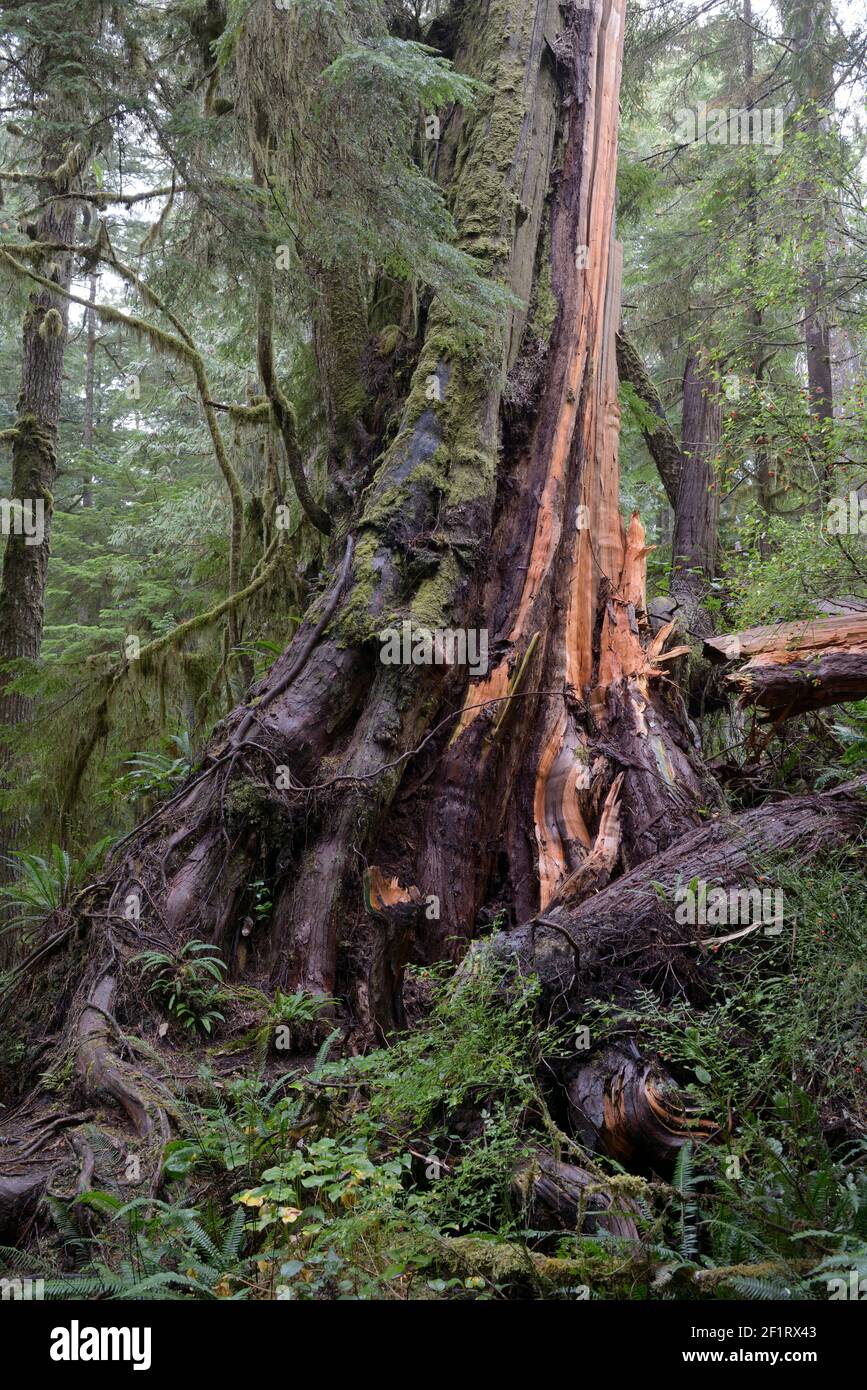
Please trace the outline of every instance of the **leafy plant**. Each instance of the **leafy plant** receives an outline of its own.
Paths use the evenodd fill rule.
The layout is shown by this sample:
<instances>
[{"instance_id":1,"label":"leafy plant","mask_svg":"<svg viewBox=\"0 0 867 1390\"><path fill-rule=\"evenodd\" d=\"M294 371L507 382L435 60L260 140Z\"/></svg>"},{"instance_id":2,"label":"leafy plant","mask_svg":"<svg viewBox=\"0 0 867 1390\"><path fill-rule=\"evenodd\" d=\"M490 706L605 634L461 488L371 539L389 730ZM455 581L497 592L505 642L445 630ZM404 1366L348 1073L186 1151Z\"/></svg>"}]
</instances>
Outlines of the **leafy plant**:
<instances>
[{"instance_id":1,"label":"leafy plant","mask_svg":"<svg viewBox=\"0 0 867 1390\"><path fill-rule=\"evenodd\" d=\"M181 1111L182 1137L170 1141L164 1150L163 1161L167 1177L176 1180L184 1178L197 1169L208 1169L212 1174L231 1175L236 1183L239 1173L246 1172L251 1180L260 1173L263 1162L275 1161L292 1140L302 1109L303 1087L288 1074L268 1083L254 1075L243 1076L227 1083L220 1081L208 1067L200 1067L199 1080L207 1089L207 1099L198 1104L186 1104Z\"/></svg>"},{"instance_id":2,"label":"leafy plant","mask_svg":"<svg viewBox=\"0 0 867 1390\"><path fill-rule=\"evenodd\" d=\"M193 759L190 737L185 730L164 740L166 752L136 752L126 762L127 771L113 782L111 790L118 795L131 795L135 797L161 795L171 791L190 774Z\"/></svg>"},{"instance_id":3,"label":"leafy plant","mask_svg":"<svg viewBox=\"0 0 867 1390\"><path fill-rule=\"evenodd\" d=\"M256 923L260 923L268 919L273 908L273 903L270 890L264 880L259 879L254 881L250 886L250 890L252 898L252 914Z\"/></svg>"},{"instance_id":4,"label":"leafy plant","mask_svg":"<svg viewBox=\"0 0 867 1390\"><path fill-rule=\"evenodd\" d=\"M32 926L42 921L53 912L69 906L75 893L102 862L113 838L109 836L102 839L78 859L73 858L68 851L55 844L45 857L23 852L14 852L6 861L14 864L19 874L12 884L0 886L0 899L10 906L12 913L2 928L3 932L22 926Z\"/></svg>"},{"instance_id":5,"label":"leafy plant","mask_svg":"<svg viewBox=\"0 0 867 1390\"><path fill-rule=\"evenodd\" d=\"M863 764L867 763L867 701L862 700L849 706L847 710L847 721L838 720L831 723L830 732L840 747L839 761L825 768L814 781L815 790L822 790L836 781L841 781L854 775Z\"/></svg>"},{"instance_id":6,"label":"leafy plant","mask_svg":"<svg viewBox=\"0 0 867 1390\"><path fill-rule=\"evenodd\" d=\"M243 1300L260 1287L256 1256L244 1253L244 1212L202 1214L199 1210L145 1196L124 1204L111 1194L97 1190L78 1198L77 1205L90 1206L123 1227L124 1254L114 1267L102 1258L88 1261L77 1276L46 1278L45 1293L48 1298L101 1297L122 1301L144 1299L218 1299Z\"/></svg>"},{"instance_id":7,"label":"leafy plant","mask_svg":"<svg viewBox=\"0 0 867 1390\"><path fill-rule=\"evenodd\" d=\"M210 1033L215 1022L224 1020L224 1015L215 1007L222 997L221 989L207 984L210 979L222 984L227 966L211 944L194 940L184 944L176 954L153 950L140 953L136 956L145 974L155 974L156 978L148 985L148 993L155 995L159 1003L191 1032L197 1029Z\"/></svg>"},{"instance_id":8,"label":"leafy plant","mask_svg":"<svg viewBox=\"0 0 867 1390\"><path fill-rule=\"evenodd\" d=\"M696 1253L698 1246L697 1211L696 1191L700 1180L694 1169L693 1160L693 1146L691 1141L686 1141L679 1150L672 1178L672 1186L679 1196L678 1235L680 1254L684 1260L690 1260Z\"/></svg>"},{"instance_id":9,"label":"leafy plant","mask_svg":"<svg viewBox=\"0 0 867 1390\"><path fill-rule=\"evenodd\" d=\"M272 999L256 988L235 986L234 995L250 1003L260 1011L260 1019L253 1028L228 1044L224 1051L240 1051L253 1046L259 1068L263 1067L270 1047L275 1046L278 1052L289 1052L298 1046L305 1035L312 1039L315 1024L337 1001L330 996L301 991L286 994L278 989Z\"/></svg>"}]
</instances>

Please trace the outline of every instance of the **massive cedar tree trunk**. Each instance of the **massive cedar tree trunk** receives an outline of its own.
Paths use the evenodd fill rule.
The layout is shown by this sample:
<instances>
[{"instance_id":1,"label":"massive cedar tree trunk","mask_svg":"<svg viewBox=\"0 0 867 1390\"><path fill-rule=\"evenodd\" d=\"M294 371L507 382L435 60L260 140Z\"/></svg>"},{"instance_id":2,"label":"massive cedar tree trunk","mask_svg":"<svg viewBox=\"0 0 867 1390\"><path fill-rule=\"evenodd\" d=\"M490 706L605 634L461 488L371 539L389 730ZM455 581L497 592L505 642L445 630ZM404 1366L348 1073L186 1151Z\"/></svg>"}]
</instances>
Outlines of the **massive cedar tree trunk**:
<instances>
[{"instance_id":1,"label":"massive cedar tree trunk","mask_svg":"<svg viewBox=\"0 0 867 1390\"><path fill-rule=\"evenodd\" d=\"M494 369L462 344L459 327L434 303L398 438L384 456L346 545L348 568L249 703L227 720L211 770L134 840L127 861L140 864L159 853L164 930L211 936L231 954L248 871L265 854L278 880L275 909L266 938L251 945L276 982L327 992L348 986L361 1013L386 1026L396 1014L378 979L359 977L357 955L368 956L359 932L362 868L369 859L441 906L439 920L417 914L415 949L430 959L470 935L496 884L520 915L549 900L594 850L607 803L609 871L657 851L692 824L714 794L699 770L682 709L654 689L661 640L648 656L643 618L643 531L635 518L627 536L619 514L615 330L618 319L619 258L612 231L622 5L612 3L562 15L556 4L469 9L456 40L456 60L490 84L477 114L456 113L443 137L461 240L531 306L541 278L549 281L558 308L540 388L519 447L500 455L503 376L520 364L528 316L522 307L509 312ZM469 688L460 669L385 666L377 660L379 629L404 619L417 626L487 627L494 669ZM275 791L273 765L288 768L289 790ZM137 888L119 869L116 901ZM269 750L255 783L248 771L260 756L257 744ZM334 609L329 628L320 636L321 618ZM366 934L385 930L374 918Z\"/></svg>"},{"instance_id":2,"label":"massive cedar tree trunk","mask_svg":"<svg viewBox=\"0 0 867 1390\"><path fill-rule=\"evenodd\" d=\"M460 11L454 62L488 84L475 113L454 112L444 132L440 162L463 243L515 292L492 363L471 347L441 304L433 303L400 427L344 532L333 537L333 578L272 670L216 731L203 764L186 786L114 850L105 873L37 946L39 961L84 946L47 1022L76 1052L81 1093L121 1114L146 1153L157 1148L170 1123L157 1086L115 1045L116 1027L142 1011L130 958L140 945L203 938L219 944L236 975L335 994L368 1040L400 1022L404 962L458 955L483 921L502 911L532 941L539 923L567 943L589 900L616 913L619 874L643 881L643 862L670 853L680 864L718 798L676 688L665 678L667 627L652 637L644 608L644 532L637 515L625 526L619 511L616 353L620 260L612 229L624 0L561 9L555 0L473 0ZM380 630L403 620L417 627L478 627L490 633L491 670L474 683L460 666L382 664ZM615 1142L624 1153L632 1115L645 1151L660 1124L672 1144L687 1132L645 1068L603 1055L595 1083L585 1072L575 1083L582 1096L614 1084L626 1117ZM13 1211L43 1180L51 1160L32 1160L0 1187L0 1204ZM248 882L264 875L274 884L274 911L266 926L251 925ZM533 312L542 295L552 296L557 313L547 342L540 345ZM589 988L609 989L611 975L593 967L594 924L580 980ZM505 382L538 381L524 396L504 430ZM808 805L802 819L850 823L858 818L847 802L845 814ZM701 973L680 942L684 977ZM723 854L727 831L719 826L715 846Z\"/></svg>"},{"instance_id":3,"label":"massive cedar tree trunk","mask_svg":"<svg viewBox=\"0 0 867 1390\"><path fill-rule=\"evenodd\" d=\"M479 0L461 12L454 62L489 86L476 112L455 111L444 130L440 162L462 241L516 296L490 360L466 340L443 306L434 302L397 437L384 454L347 534L334 540L335 576L283 656L213 738L201 773L117 850L92 912L88 963L76 998L86 1084L121 1101L140 1134L151 1128L147 1107L124 1089L94 1019L130 1007L123 963L140 929L171 943L195 937L213 940L236 967L248 881L264 871L276 883L273 918L243 943L247 968L280 984L343 995L367 1030L384 1030L400 1018L402 963L410 954L429 959L456 952L498 898L509 902L517 919L658 852L697 822L715 793L699 767L682 704L661 692L663 634L651 641L644 611L644 534L637 516L626 531L619 510L617 375L614 344L619 312L620 259L612 228L624 0L562 10L555 0ZM486 627L493 669L469 686L465 667L388 666L379 661L379 631L406 618L415 627ZM537 390L508 436L502 429L504 383L541 351L530 320L541 293L552 294L557 309ZM439 899L439 917L394 908L364 888L364 866L371 861L415 891L414 900ZM122 915L131 897L141 903L141 921L133 932Z\"/></svg>"},{"instance_id":4,"label":"massive cedar tree trunk","mask_svg":"<svg viewBox=\"0 0 867 1390\"><path fill-rule=\"evenodd\" d=\"M525 306L510 311L494 363L482 362L441 307L434 303L399 435L384 457L347 543L350 570L328 631L285 685L322 613L316 612L259 691L251 725L244 710L226 721L227 761L170 810L177 829L167 870L166 924L196 924L230 947L239 892L263 841L253 817L241 815L229 857L218 810L233 816L237 791L250 795L237 751L239 725L266 731L269 751L307 793L256 792L270 814L305 831L289 843L268 940L259 947L276 979L327 991L339 984L341 935L359 913L362 859L372 857L441 900L441 917L425 929L421 950L439 956L449 938L469 935L489 889L491 857L483 844L473 865L464 852L467 833L494 845L505 791L514 786L524 817L501 837L520 911L553 883L577 864L592 842L574 791L576 731L567 732L565 688L583 701L593 673L592 642L597 594L606 572L613 592L624 562L624 539L617 509L616 411L612 354L601 349L615 319L617 263L611 228L622 13L619 4L573 12L565 24L556 3L469 10L456 42L456 61L489 82L491 93L471 117L458 110L444 133L442 167L451 168L454 210L464 245L505 279L523 306L531 305L540 276L549 276L559 309L526 448L500 460L502 380L519 361L527 318ZM427 667L386 667L377 660L379 629L404 617L414 625L488 627L497 664L486 682L465 690L465 672ZM425 749L437 768L407 755L439 720L444 726ZM510 680L521 678L513 703L532 710L532 722L503 704ZM592 514L589 529L575 530L581 498ZM604 786L601 765L586 798L590 808ZM462 781L459 807L451 809L454 780ZM550 691L526 706L534 683ZM581 478L587 456L594 457L593 477ZM403 781L394 818L384 817ZM483 701L501 701L476 720ZM413 789L419 775L429 783L424 794Z\"/></svg>"}]
</instances>

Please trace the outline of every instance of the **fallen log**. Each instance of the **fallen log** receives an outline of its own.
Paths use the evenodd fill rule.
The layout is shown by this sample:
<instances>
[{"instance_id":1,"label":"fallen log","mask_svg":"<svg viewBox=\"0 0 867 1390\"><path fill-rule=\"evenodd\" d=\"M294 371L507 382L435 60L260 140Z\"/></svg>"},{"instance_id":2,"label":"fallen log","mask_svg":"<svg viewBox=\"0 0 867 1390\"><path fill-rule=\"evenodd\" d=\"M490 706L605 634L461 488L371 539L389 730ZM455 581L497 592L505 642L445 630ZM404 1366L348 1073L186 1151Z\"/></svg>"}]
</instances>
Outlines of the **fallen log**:
<instances>
[{"instance_id":1,"label":"fallen log","mask_svg":"<svg viewBox=\"0 0 867 1390\"><path fill-rule=\"evenodd\" d=\"M590 998L626 998L640 986L657 987L666 995L703 992L708 982L707 967L716 929L679 925L674 918L678 886L696 879L728 889L743 889L765 877L769 857L798 856L801 861L858 839L867 831L867 773L848 783L828 791L787 799L710 822L678 839L670 847L575 906L555 900L544 913L473 948L538 976L546 1005L557 1017L578 1016L583 1003Z\"/></svg>"},{"instance_id":2,"label":"fallen log","mask_svg":"<svg viewBox=\"0 0 867 1390\"><path fill-rule=\"evenodd\" d=\"M515 1243L486 1240L472 1235L437 1239L433 1247L434 1264L445 1274L462 1278L477 1278L495 1285L574 1287L589 1291L603 1289L609 1294L629 1288L645 1275L646 1261L643 1256L627 1259L620 1255L600 1255L597 1247L574 1259L544 1255Z\"/></svg>"},{"instance_id":3,"label":"fallen log","mask_svg":"<svg viewBox=\"0 0 867 1390\"><path fill-rule=\"evenodd\" d=\"M545 1149L537 1148L529 1161L522 1165L513 1180L513 1190L529 1210L533 1223L543 1228L578 1230L588 1234L605 1231L614 1236L634 1241L639 1239L635 1219L639 1213L639 1207L631 1196L618 1191L618 1179L602 1180L585 1168L559 1160Z\"/></svg>"},{"instance_id":4,"label":"fallen log","mask_svg":"<svg viewBox=\"0 0 867 1390\"><path fill-rule=\"evenodd\" d=\"M771 715L786 717L867 696L867 610L800 622L758 627L737 633L706 639L703 652L710 661L733 661L748 658L740 668L726 677L727 683L738 693L741 704L756 706Z\"/></svg>"},{"instance_id":5,"label":"fallen log","mask_svg":"<svg viewBox=\"0 0 867 1390\"><path fill-rule=\"evenodd\" d=\"M35 1165L27 1172L18 1173L4 1172L0 1177L0 1240L14 1239L20 1231L22 1223L29 1214L41 1195L50 1173L50 1164Z\"/></svg>"},{"instance_id":6,"label":"fallen log","mask_svg":"<svg viewBox=\"0 0 867 1390\"><path fill-rule=\"evenodd\" d=\"M712 926L678 922L676 910L683 886L697 880L743 896L767 878L768 859L797 856L801 862L862 837L867 829L867 774L854 781L825 793L792 798L709 823L681 837L666 850L578 904L559 898L529 922L474 945L464 969L516 966L521 974L537 976L541 989L539 1007L546 1019L581 1021L589 1000L606 999L628 1008L640 988L653 990L664 1000L685 996L698 1005L707 999L715 978L714 954L724 943L759 932L767 919L760 913L756 923L731 933ZM686 1140L713 1139L718 1126L691 1114L658 1064L643 1058L629 1038L597 1047L590 1031L581 1048L560 1070L569 1110L569 1127L584 1147L596 1148L629 1165L661 1172ZM765 928L776 936L787 924L785 911Z\"/></svg>"},{"instance_id":7,"label":"fallen log","mask_svg":"<svg viewBox=\"0 0 867 1390\"><path fill-rule=\"evenodd\" d=\"M652 1275L654 1288L661 1288L673 1282L696 1297L734 1280L765 1279L776 1276L790 1280L811 1267L811 1260L745 1263L712 1269L697 1269L686 1264L653 1266L642 1250L629 1257L618 1251L609 1254L590 1243L574 1258L547 1256L510 1242L494 1242L470 1235L438 1239L434 1247L434 1263L445 1273L462 1277L479 1277L496 1284L536 1285L575 1288L578 1297L599 1296L627 1298L639 1287L646 1290L648 1278Z\"/></svg>"}]
</instances>

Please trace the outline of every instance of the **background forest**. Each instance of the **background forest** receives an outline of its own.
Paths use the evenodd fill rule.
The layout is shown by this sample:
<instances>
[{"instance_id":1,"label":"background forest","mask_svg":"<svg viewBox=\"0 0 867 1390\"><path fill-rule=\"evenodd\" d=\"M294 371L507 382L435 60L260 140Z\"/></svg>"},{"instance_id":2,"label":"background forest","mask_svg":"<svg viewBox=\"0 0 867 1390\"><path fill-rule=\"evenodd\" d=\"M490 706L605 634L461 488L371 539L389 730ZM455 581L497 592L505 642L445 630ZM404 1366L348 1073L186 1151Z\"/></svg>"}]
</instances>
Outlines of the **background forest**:
<instances>
[{"instance_id":1,"label":"background forest","mask_svg":"<svg viewBox=\"0 0 867 1390\"><path fill-rule=\"evenodd\" d=\"M0 1196L1 1272L43 1277L52 1296L144 1298L828 1298L836 1279L867 1278L867 1102L863 1085L867 925L862 812L813 859L794 834L758 844L749 879L784 889L784 932L732 935L682 988L657 977L590 989L578 1013L557 1014L545 975L478 949L542 910L546 897L516 901L497 854L459 948L411 954L396 1004L361 1027L350 986L355 935L334 975L279 975L249 943L281 921L283 861L265 834L231 889L233 919L173 941L145 930L125 955L138 1003L70 1004L85 949L71 924L132 837L226 745L238 705L251 710L290 641L328 613L360 507L379 526L378 460L399 445L430 344L448 340L476 398L497 389L498 463L525 450L561 318L550 178L523 296L488 220L511 158L488 34L520 34L525 6L470 0L170 0L138 3L0 3L0 291L0 497L44 500L47 543L6 542L0 602L0 825L3 997L1 1120L24 1155ZM840 806L867 771L867 27L861 6L841 0L629 0L626 10L616 181L616 235L623 248L619 367L621 513L639 512L647 532L647 631L672 625L683 648L664 683L719 794L701 796L689 827L789 806ZM682 1122L676 1142L608 1150L574 1117L576 1033L587 1027L594 1058L653 1057ZM92 1120L87 1076L49 999L65 1014L103 1008L125 1068L137 1067L167 1125L131 1144L122 1124ZM840 666L757 703L736 664L748 629L833 619ZM433 522L406 569L438 615L441 539ZM739 142L712 134L716 111L765 112L773 138ZM24 1206L37 1141L81 1120ZM356 856L369 914L396 908L367 848ZM574 47L611 3L555 5ZM467 467L486 468L470 408L448 420ZM459 112L475 112L498 154L448 139ZM672 883L649 870L642 884L658 912L671 907ZM232 814L254 823L257 807L223 787ZM505 371L498 338L507 319L516 347ZM678 887L703 877L687 857L677 863ZM624 852L613 875L638 873L641 856ZM361 599L349 599L344 635L360 625ZM418 838L401 810L393 844ZM551 73L571 59L546 37ZM337 776L337 755L326 749L319 770Z\"/></svg>"}]
</instances>

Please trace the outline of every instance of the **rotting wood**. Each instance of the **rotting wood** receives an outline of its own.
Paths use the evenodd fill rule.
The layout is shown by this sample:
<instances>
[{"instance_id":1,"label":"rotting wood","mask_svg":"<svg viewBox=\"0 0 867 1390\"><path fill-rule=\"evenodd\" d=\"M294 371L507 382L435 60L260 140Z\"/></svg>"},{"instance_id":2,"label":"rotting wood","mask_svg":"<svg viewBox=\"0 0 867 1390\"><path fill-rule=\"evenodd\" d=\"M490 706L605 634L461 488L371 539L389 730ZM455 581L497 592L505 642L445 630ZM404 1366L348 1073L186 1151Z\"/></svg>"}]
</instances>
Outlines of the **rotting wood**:
<instances>
[{"instance_id":1,"label":"rotting wood","mask_svg":"<svg viewBox=\"0 0 867 1390\"><path fill-rule=\"evenodd\" d=\"M413 930L425 901L419 889L414 884L403 888L396 877L389 878L375 865L371 865L364 872L364 893L367 912L378 928L372 940L366 980L366 1009L369 1023L380 1037L385 1038L389 1032L406 1025L403 1003L403 981L405 966L410 956Z\"/></svg>"},{"instance_id":2,"label":"rotting wood","mask_svg":"<svg viewBox=\"0 0 867 1390\"><path fill-rule=\"evenodd\" d=\"M522 1163L513 1180L513 1190L529 1208L534 1224L574 1231L578 1229L590 1234L600 1230L628 1240L638 1240L635 1218L639 1210L634 1200L616 1192L616 1179L610 1188L594 1174L586 1169L557 1158L545 1149L535 1148L530 1159Z\"/></svg>"},{"instance_id":3,"label":"rotting wood","mask_svg":"<svg viewBox=\"0 0 867 1390\"><path fill-rule=\"evenodd\" d=\"M803 861L861 839L867 831L867 774L829 792L800 797L702 825L627 875L576 903L566 896L533 920L473 946L474 968L494 967L536 976L541 987L540 1011L543 1017L580 1024L587 1000L603 998L622 1002L626 1011L637 989L650 989L664 1002L672 997L705 1001L713 984L715 951L738 940L738 949L762 950L763 935L750 931L719 935L697 926L679 925L675 918L678 885L695 879L737 891L766 882L768 861L777 856L799 857ZM663 1171L685 1140L713 1140L724 1118L692 1114L656 1060L645 1058L627 1036L600 1048L593 1044L561 1064L551 1059L569 1099L571 1129L581 1144L599 1149L629 1166ZM775 935L789 927L785 914L771 926Z\"/></svg>"}]
</instances>

